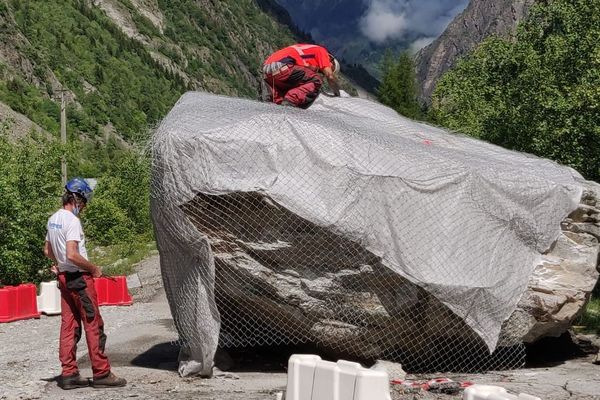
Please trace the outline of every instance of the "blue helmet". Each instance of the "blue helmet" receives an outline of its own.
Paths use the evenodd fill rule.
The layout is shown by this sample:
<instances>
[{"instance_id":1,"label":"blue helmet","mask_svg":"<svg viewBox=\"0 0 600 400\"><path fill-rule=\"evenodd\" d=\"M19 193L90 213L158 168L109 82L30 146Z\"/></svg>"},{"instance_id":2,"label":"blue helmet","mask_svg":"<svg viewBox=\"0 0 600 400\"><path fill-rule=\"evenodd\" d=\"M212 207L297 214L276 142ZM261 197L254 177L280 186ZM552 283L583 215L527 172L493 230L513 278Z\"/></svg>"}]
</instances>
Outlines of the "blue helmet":
<instances>
[{"instance_id":1,"label":"blue helmet","mask_svg":"<svg viewBox=\"0 0 600 400\"><path fill-rule=\"evenodd\" d=\"M80 177L76 177L68 181L65 187L66 191L77 194L83 198L86 203L91 199L94 190L90 186L87 181Z\"/></svg>"}]
</instances>

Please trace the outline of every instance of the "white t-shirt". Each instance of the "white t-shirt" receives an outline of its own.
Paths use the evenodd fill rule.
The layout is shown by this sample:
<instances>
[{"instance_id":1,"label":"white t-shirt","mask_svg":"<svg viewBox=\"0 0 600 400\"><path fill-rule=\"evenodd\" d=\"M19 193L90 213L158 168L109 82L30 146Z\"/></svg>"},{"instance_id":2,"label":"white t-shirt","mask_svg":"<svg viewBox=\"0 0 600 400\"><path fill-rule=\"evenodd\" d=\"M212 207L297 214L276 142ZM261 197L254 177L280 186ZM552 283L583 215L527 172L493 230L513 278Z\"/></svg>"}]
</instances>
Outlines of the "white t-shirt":
<instances>
[{"instance_id":1,"label":"white t-shirt","mask_svg":"<svg viewBox=\"0 0 600 400\"><path fill-rule=\"evenodd\" d=\"M47 226L47 231L46 240L50 243L53 252L58 262L58 269L62 272L73 272L84 271L68 261L66 255L66 245L67 241L77 241L80 255L86 259L88 259L87 251L85 245L85 238L80 220L71 212L64 209L60 209L49 218Z\"/></svg>"}]
</instances>

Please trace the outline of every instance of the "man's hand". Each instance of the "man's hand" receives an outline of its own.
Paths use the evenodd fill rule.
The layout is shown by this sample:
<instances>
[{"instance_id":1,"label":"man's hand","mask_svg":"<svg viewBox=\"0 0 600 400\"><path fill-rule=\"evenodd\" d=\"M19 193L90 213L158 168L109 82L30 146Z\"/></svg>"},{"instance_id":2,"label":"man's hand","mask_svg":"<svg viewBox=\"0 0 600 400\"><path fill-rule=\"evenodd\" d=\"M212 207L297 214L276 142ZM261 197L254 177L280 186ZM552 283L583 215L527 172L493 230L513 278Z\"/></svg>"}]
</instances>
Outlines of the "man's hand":
<instances>
[{"instance_id":1,"label":"man's hand","mask_svg":"<svg viewBox=\"0 0 600 400\"><path fill-rule=\"evenodd\" d=\"M329 86L333 93L334 98L335 97L340 97L340 89L339 84L335 75L331 67L327 67L323 69L323 73L327 79Z\"/></svg>"},{"instance_id":2,"label":"man's hand","mask_svg":"<svg viewBox=\"0 0 600 400\"><path fill-rule=\"evenodd\" d=\"M78 248L78 241L67 241L66 246L66 252L67 260L81 269L86 271L90 273L94 277L99 277L102 275L101 268L80 255Z\"/></svg>"},{"instance_id":3,"label":"man's hand","mask_svg":"<svg viewBox=\"0 0 600 400\"><path fill-rule=\"evenodd\" d=\"M50 268L50 269L52 273L53 274L57 276L59 273L59 272L58 268L56 264L53 264Z\"/></svg>"},{"instance_id":4,"label":"man's hand","mask_svg":"<svg viewBox=\"0 0 600 400\"><path fill-rule=\"evenodd\" d=\"M96 266L95 270L92 272L92 276L95 278L100 278L102 275L102 268L100 266Z\"/></svg>"}]
</instances>

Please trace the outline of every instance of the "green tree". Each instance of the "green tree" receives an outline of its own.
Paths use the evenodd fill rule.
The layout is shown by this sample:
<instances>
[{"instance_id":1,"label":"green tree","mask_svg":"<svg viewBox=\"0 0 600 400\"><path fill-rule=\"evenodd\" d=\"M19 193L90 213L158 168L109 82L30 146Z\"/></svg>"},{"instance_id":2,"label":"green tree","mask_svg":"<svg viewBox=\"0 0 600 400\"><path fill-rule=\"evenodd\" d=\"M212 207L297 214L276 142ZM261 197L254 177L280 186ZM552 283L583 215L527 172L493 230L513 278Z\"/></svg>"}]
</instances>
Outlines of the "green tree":
<instances>
[{"instance_id":1,"label":"green tree","mask_svg":"<svg viewBox=\"0 0 600 400\"><path fill-rule=\"evenodd\" d=\"M121 149L104 145L97 149L83 141L68 145L64 148L46 134L32 132L20 139L10 137L11 123L4 121L0 124L0 214L0 284L14 284L51 278L48 274L39 274L38 270L48 272L49 261L42 252L48 217L60 207L60 196L63 191L60 174L61 155L66 151L69 162L69 176L98 177L98 183L94 196L82 218L88 238L92 243L100 245L121 245L130 246L137 241L147 242L152 236L150 220L149 203L150 172L149 161L144 155L132 149ZM94 160L95 164L89 163L89 159ZM82 161L84 154L88 159ZM104 154L106 159L99 158Z\"/></svg>"},{"instance_id":2,"label":"green tree","mask_svg":"<svg viewBox=\"0 0 600 400\"><path fill-rule=\"evenodd\" d=\"M600 41L600 2L593 0L556 0L539 4L531 10L530 17L520 26L515 42L490 37L474 53L460 62L440 80L433 97L432 106L434 120L443 125L512 149L528 152L552 159L575 168L589 179L600 180Z\"/></svg>"},{"instance_id":3,"label":"green tree","mask_svg":"<svg viewBox=\"0 0 600 400\"><path fill-rule=\"evenodd\" d=\"M410 118L421 118L421 110L417 99L416 76L414 63L411 56L406 52L401 53L395 62L391 52L387 51L381 63L382 77L381 85L378 89L378 98L382 103L391 107L399 113Z\"/></svg>"},{"instance_id":4,"label":"green tree","mask_svg":"<svg viewBox=\"0 0 600 400\"><path fill-rule=\"evenodd\" d=\"M104 244L115 244L122 243L128 236L113 235L108 231L122 229L121 225L133 234L145 235L149 236L152 229L151 225L149 204L150 172L150 161L142 155L132 151L120 155L98 181L93 200L84 216L86 228L90 230L90 235L96 239L103 238L97 242ZM117 215L111 207L118 208L118 213L122 213L124 217ZM107 221L112 219L111 223L107 225ZM112 218L113 213L118 218Z\"/></svg>"},{"instance_id":5,"label":"green tree","mask_svg":"<svg viewBox=\"0 0 600 400\"><path fill-rule=\"evenodd\" d=\"M131 230L132 222L118 205L115 200L105 197L96 197L90 203L89 208L86 212L84 218L85 229L88 235L97 243L101 245L108 245L112 244L125 243L131 240L132 232Z\"/></svg>"},{"instance_id":6,"label":"green tree","mask_svg":"<svg viewBox=\"0 0 600 400\"><path fill-rule=\"evenodd\" d=\"M60 192L60 160L61 148L45 137L32 132L26 137L15 141L9 139L8 134L12 124L3 121L0 127L0 208L0 283L5 284L16 284L26 281L39 280L38 270L44 270L49 264L42 251L46 229L47 218L58 205L58 196Z\"/></svg>"}]
</instances>

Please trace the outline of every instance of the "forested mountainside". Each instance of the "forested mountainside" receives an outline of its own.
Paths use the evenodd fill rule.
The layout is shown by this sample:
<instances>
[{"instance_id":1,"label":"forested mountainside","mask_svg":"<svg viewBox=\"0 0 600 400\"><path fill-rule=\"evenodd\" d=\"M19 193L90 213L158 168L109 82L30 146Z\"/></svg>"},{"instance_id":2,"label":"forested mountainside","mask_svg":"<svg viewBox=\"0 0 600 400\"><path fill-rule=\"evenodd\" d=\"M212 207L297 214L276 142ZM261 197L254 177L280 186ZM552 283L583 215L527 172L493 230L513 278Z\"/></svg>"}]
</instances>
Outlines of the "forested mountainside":
<instances>
[{"instance_id":1,"label":"forested mountainside","mask_svg":"<svg viewBox=\"0 0 600 400\"><path fill-rule=\"evenodd\" d=\"M61 156L68 161L68 177L80 176L94 178L98 181L93 200L82 217L92 260L110 268L110 262L127 260L115 268L122 268L148 252L147 243L153 241L149 205L150 169L147 154L141 151L152 127L167 113L183 92L190 90L205 90L215 93L256 98L260 64L268 53L295 40L290 30L271 16L280 13L269 0L229 0L0 0L0 285L49 279L49 261L42 252L48 216L57 209L63 188L61 184ZM65 147L58 142L61 96L66 97L68 142ZM93 251L98 245L103 248L99 254Z\"/></svg>"},{"instance_id":2,"label":"forested mountainside","mask_svg":"<svg viewBox=\"0 0 600 400\"><path fill-rule=\"evenodd\" d=\"M69 102L69 129L71 134L81 133L92 134L114 132L127 140L132 140L146 131L147 126L160 120L184 91L194 89L245 97L256 97L259 64L269 52L294 40L291 31L265 12L271 1L261 0L261 7L254 0L0 0L0 100L50 132L57 132L59 127L59 106L56 100L64 89Z\"/></svg>"},{"instance_id":3,"label":"forested mountainside","mask_svg":"<svg viewBox=\"0 0 600 400\"><path fill-rule=\"evenodd\" d=\"M441 35L429 45L418 52L416 56L417 77L421 94L421 99L426 102L430 101L431 95L439 78L454 65L459 58L468 54L481 42L486 38L492 35L498 35L502 37L507 37L515 33L516 26L525 18L530 7L534 4L536 0L470 0L467 8L452 21Z\"/></svg>"}]
</instances>

